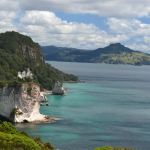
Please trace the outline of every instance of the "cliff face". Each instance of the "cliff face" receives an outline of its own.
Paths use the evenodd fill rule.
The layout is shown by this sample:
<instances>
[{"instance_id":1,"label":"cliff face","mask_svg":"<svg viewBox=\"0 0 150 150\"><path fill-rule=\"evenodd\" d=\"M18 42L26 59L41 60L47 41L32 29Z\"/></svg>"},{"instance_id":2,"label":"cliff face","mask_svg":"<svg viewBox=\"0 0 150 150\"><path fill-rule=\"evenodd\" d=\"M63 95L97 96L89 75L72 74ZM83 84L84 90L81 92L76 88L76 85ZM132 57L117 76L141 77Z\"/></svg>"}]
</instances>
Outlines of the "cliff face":
<instances>
[{"instance_id":1,"label":"cliff face","mask_svg":"<svg viewBox=\"0 0 150 150\"><path fill-rule=\"evenodd\" d=\"M40 101L39 97L40 91L39 87L35 85L28 87L30 86L26 85L22 85L22 86L16 89L15 89L12 87L8 87L0 88L0 115L5 117L8 119L13 122L30 122L41 121L45 121L50 117L43 115L41 115L39 111L40 105ZM27 91L28 89L29 88L31 89L31 95L29 95Z\"/></svg>"},{"instance_id":2,"label":"cliff face","mask_svg":"<svg viewBox=\"0 0 150 150\"><path fill-rule=\"evenodd\" d=\"M39 56L42 61L45 61L43 52L42 51L39 47L33 48L28 45L20 45L19 47L22 52L23 57L27 52L28 54L31 58L35 59L39 58L37 56L38 54L36 53L39 53Z\"/></svg>"}]
</instances>

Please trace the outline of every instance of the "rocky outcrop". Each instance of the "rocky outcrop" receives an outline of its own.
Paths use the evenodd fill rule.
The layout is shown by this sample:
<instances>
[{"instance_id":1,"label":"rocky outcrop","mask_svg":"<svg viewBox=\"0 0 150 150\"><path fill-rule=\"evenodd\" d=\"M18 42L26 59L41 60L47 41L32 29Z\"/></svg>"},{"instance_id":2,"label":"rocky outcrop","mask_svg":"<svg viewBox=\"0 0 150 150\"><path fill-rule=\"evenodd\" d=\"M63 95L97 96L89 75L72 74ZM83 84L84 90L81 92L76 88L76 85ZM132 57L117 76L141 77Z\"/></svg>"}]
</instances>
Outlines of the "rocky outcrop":
<instances>
[{"instance_id":1,"label":"rocky outcrop","mask_svg":"<svg viewBox=\"0 0 150 150\"><path fill-rule=\"evenodd\" d=\"M19 48L21 49L23 56L27 53L28 53L28 55L32 58L36 59L37 57L37 52L40 53L40 57L44 62L45 60L43 53L40 48L36 47L36 48L31 47L28 45L20 45Z\"/></svg>"},{"instance_id":2,"label":"rocky outcrop","mask_svg":"<svg viewBox=\"0 0 150 150\"><path fill-rule=\"evenodd\" d=\"M24 79L26 77L31 77L29 78L33 79L33 75L29 68L28 67L27 72L25 71L22 72L18 72L18 77L22 79Z\"/></svg>"},{"instance_id":3,"label":"rocky outcrop","mask_svg":"<svg viewBox=\"0 0 150 150\"><path fill-rule=\"evenodd\" d=\"M34 85L30 86L31 92L30 96L27 91L28 91L29 86L27 85L23 85L15 89L12 87L6 87L0 88L0 115L3 116L13 122L35 122L48 121L49 117L49 116L44 115L40 114L39 110L41 101L40 102L39 96L40 92L40 88L36 85Z\"/></svg>"},{"instance_id":4,"label":"rocky outcrop","mask_svg":"<svg viewBox=\"0 0 150 150\"><path fill-rule=\"evenodd\" d=\"M45 97L42 93L40 93L39 98L41 102L48 102L47 97L46 99L46 95Z\"/></svg>"},{"instance_id":5,"label":"rocky outcrop","mask_svg":"<svg viewBox=\"0 0 150 150\"><path fill-rule=\"evenodd\" d=\"M42 104L41 102L40 106L52 106L49 104Z\"/></svg>"},{"instance_id":6,"label":"rocky outcrop","mask_svg":"<svg viewBox=\"0 0 150 150\"><path fill-rule=\"evenodd\" d=\"M62 88L62 83L61 83L58 81L56 81L54 87L52 91L53 94L58 95L65 95L65 91L63 87Z\"/></svg>"}]
</instances>

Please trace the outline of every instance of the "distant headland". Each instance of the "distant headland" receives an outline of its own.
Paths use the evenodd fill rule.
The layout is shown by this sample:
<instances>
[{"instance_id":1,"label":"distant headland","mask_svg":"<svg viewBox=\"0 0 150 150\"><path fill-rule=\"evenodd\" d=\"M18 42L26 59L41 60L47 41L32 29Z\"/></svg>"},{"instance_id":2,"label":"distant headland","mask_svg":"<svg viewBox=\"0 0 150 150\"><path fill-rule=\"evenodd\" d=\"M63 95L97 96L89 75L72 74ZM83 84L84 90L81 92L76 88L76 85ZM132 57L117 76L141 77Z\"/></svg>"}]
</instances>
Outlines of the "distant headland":
<instances>
[{"instance_id":1,"label":"distant headland","mask_svg":"<svg viewBox=\"0 0 150 150\"><path fill-rule=\"evenodd\" d=\"M111 44L108 46L104 48L99 48L95 50L89 50L91 51L86 50L76 49L71 48L67 48L52 46L42 46L42 49L45 56L45 59L48 61L57 61L76 62L97 63L114 64L125 64L138 66L145 65L150 65L150 54L148 54L138 51L131 50L131 49L124 46L119 43L114 43L116 44Z\"/></svg>"}]
</instances>

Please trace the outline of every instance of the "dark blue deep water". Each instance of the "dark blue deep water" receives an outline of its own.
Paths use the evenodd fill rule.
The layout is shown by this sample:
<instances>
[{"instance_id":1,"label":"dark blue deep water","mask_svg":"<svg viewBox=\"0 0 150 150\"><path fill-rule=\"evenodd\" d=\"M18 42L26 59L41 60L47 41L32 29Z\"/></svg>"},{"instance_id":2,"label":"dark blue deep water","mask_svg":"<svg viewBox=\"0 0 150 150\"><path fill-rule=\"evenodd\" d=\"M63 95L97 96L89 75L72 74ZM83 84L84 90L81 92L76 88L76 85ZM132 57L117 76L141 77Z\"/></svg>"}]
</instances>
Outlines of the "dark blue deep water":
<instances>
[{"instance_id":1,"label":"dark blue deep water","mask_svg":"<svg viewBox=\"0 0 150 150\"><path fill-rule=\"evenodd\" d=\"M70 73L78 76L80 80L86 81L86 83L67 83L62 85L70 90L66 91L67 96L62 96L46 95L49 101L48 103L57 107L40 107L40 113L51 116L56 116L64 119L64 120L46 124L16 124L16 127L20 130L24 130L28 132L31 137L40 136L44 142L50 141L55 148L63 150L93 150L94 148L108 145L113 147L122 146L133 147L139 150L149 150L150 144L150 66L113 65L104 64L84 63L57 62L47 62L66 73Z\"/></svg>"}]
</instances>

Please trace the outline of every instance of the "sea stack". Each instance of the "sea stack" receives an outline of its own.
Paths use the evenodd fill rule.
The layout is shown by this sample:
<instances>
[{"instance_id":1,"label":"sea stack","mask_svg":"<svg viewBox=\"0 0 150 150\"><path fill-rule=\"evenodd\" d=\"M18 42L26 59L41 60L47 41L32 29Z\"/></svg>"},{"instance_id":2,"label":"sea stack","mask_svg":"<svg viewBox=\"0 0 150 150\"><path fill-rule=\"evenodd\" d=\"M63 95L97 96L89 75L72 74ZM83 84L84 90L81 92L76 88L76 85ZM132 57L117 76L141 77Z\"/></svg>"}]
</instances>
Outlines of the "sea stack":
<instances>
[{"instance_id":1,"label":"sea stack","mask_svg":"<svg viewBox=\"0 0 150 150\"><path fill-rule=\"evenodd\" d=\"M53 94L58 95L65 95L65 91L63 87L62 88L62 83L61 83L58 81L56 81L54 87L52 91Z\"/></svg>"},{"instance_id":2,"label":"sea stack","mask_svg":"<svg viewBox=\"0 0 150 150\"><path fill-rule=\"evenodd\" d=\"M39 110L41 101L40 101L39 97L40 93L40 88L36 85L28 86L30 85L21 85L21 86L15 89L12 87L6 87L0 88L0 115L6 118L12 122L41 122L48 121L49 117L50 116L40 114Z\"/></svg>"},{"instance_id":3,"label":"sea stack","mask_svg":"<svg viewBox=\"0 0 150 150\"><path fill-rule=\"evenodd\" d=\"M47 97L46 99L46 95L45 97L42 93L40 93L39 98L41 102L48 102Z\"/></svg>"}]
</instances>

